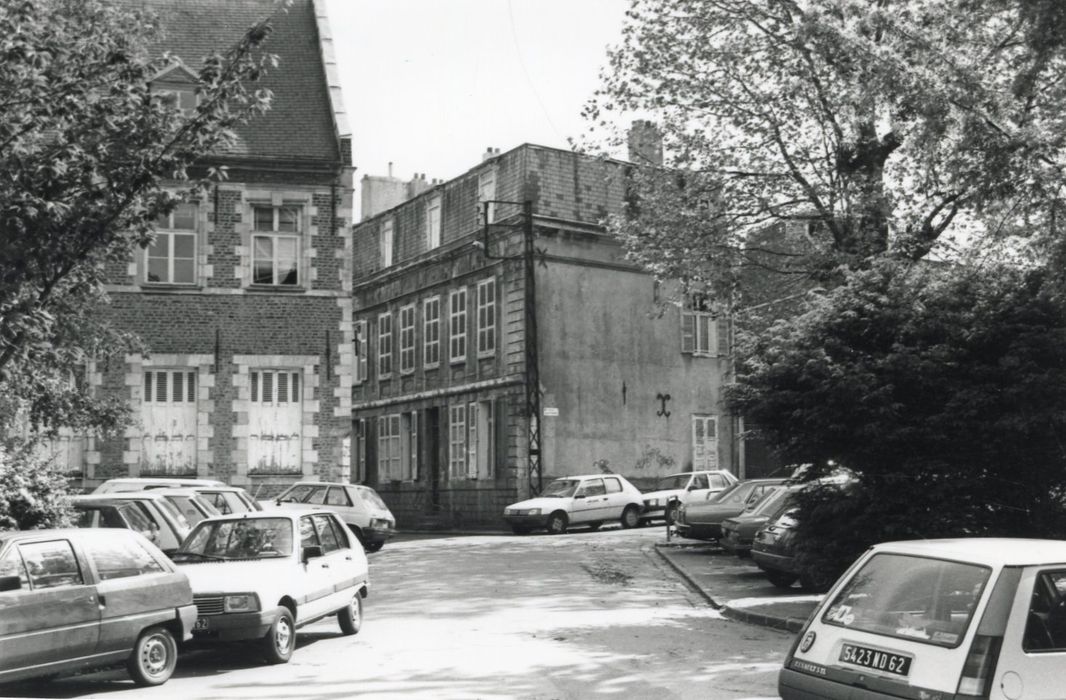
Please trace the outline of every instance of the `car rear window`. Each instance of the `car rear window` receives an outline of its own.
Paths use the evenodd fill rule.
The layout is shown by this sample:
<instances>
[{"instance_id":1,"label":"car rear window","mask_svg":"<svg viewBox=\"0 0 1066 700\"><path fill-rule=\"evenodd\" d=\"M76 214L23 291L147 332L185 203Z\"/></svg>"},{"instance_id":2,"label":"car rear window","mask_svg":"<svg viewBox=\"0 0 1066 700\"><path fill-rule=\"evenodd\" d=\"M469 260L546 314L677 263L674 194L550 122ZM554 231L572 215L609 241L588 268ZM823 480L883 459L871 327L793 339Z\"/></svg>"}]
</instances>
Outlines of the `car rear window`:
<instances>
[{"instance_id":1,"label":"car rear window","mask_svg":"<svg viewBox=\"0 0 1066 700\"><path fill-rule=\"evenodd\" d=\"M377 493L377 492L369 488L358 488L357 491L365 503L386 511L387 506Z\"/></svg>"},{"instance_id":2,"label":"car rear window","mask_svg":"<svg viewBox=\"0 0 1066 700\"><path fill-rule=\"evenodd\" d=\"M958 646L963 639L991 572L989 567L939 559L897 554L881 553L873 556L856 572L836 596L822 617L823 623L835 626L950 648Z\"/></svg>"}]
</instances>

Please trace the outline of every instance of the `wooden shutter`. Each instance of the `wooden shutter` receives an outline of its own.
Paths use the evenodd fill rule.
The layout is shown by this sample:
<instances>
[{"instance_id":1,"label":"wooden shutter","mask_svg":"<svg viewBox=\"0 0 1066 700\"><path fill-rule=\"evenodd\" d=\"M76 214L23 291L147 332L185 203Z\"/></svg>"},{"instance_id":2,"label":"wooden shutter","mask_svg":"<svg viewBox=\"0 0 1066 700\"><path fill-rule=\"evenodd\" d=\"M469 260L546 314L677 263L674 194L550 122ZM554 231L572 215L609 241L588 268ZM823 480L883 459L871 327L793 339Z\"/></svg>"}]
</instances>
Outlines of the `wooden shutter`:
<instances>
[{"instance_id":1,"label":"wooden shutter","mask_svg":"<svg viewBox=\"0 0 1066 700\"><path fill-rule=\"evenodd\" d=\"M693 313L681 311L681 353L691 354L694 352L695 338L695 317Z\"/></svg>"},{"instance_id":2,"label":"wooden shutter","mask_svg":"<svg viewBox=\"0 0 1066 700\"><path fill-rule=\"evenodd\" d=\"M728 357L731 353L731 339L730 335L731 329L730 317L727 315L721 315L716 319L717 327L717 354L721 357Z\"/></svg>"}]
</instances>

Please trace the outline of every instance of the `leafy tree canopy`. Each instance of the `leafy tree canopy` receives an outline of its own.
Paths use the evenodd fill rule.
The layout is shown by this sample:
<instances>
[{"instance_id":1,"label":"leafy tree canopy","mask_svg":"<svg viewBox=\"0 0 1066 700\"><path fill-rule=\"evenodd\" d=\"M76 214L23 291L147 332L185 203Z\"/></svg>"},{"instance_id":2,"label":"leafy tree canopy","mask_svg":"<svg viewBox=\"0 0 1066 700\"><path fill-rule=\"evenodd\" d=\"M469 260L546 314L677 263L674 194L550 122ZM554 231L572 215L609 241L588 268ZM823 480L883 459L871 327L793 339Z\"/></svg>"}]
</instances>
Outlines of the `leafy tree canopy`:
<instances>
[{"instance_id":1,"label":"leafy tree canopy","mask_svg":"<svg viewBox=\"0 0 1066 700\"><path fill-rule=\"evenodd\" d=\"M635 258L663 277L714 290L718 299L732 299L740 267L751 265L809 279L838 281L847 269L862 269L879 256L920 260L948 237L1044 233L1055 239L1062 201L1066 102L1066 4L1052 0L632 0L621 43L611 52L601 91L586 110L594 129L624 114L649 114L661 123L671 164L685 174L680 178L638 173L634 184L635 216L615 223ZM806 250L750 245L751 233L771 225L813 219L817 224L802 230Z\"/></svg>"},{"instance_id":2,"label":"leafy tree canopy","mask_svg":"<svg viewBox=\"0 0 1066 700\"><path fill-rule=\"evenodd\" d=\"M175 185L190 193L223 173L217 169L189 170L208 155L223 153L234 140L234 128L269 107L270 92L250 87L276 60L260 48L271 32L269 17L193 67L198 106L183 112L164 93L152 89L152 80L177 64L177 57L151 53L161 34L153 15L128 3L117 4L103 0L16 0L0 4L0 261L0 436L15 427L14 410L29 406L34 424L115 426L122 418L122 408L89 399L70 380L90 359L102 360L138 347L135 337L105 324L94 310L107 299L102 288L107 264L125 264L139 247L151 242L154 220L172 210L181 195Z\"/></svg>"}]
</instances>

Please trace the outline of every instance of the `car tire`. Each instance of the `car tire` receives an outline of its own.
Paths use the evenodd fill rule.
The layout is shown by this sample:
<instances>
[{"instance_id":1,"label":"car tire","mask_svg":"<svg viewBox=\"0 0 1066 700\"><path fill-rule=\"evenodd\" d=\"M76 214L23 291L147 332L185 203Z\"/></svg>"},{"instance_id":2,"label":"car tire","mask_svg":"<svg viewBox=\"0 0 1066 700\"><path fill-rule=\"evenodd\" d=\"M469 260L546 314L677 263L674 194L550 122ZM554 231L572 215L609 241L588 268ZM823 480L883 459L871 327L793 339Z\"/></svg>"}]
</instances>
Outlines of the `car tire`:
<instances>
[{"instance_id":1,"label":"car tire","mask_svg":"<svg viewBox=\"0 0 1066 700\"><path fill-rule=\"evenodd\" d=\"M798 578L803 589L812 593L825 593L833 583L833 579L827 576L824 572L816 571L804 571Z\"/></svg>"},{"instance_id":2,"label":"car tire","mask_svg":"<svg viewBox=\"0 0 1066 700\"><path fill-rule=\"evenodd\" d=\"M269 631L261 641L263 653L268 664L279 664L286 663L290 660L295 648L296 634L293 616L290 610L282 605L277 608L277 616Z\"/></svg>"},{"instance_id":3,"label":"car tire","mask_svg":"<svg viewBox=\"0 0 1066 700\"><path fill-rule=\"evenodd\" d=\"M364 536L360 528L354 525L349 524L348 527L349 529L361 545L363 546L364 550L369 550Z\"/></svg>"},{"instance_id":4,"label":"car tire","mask_svg":"<svg viewBox=\"0 0 1066 700\"><path fill-rule=\"evenodd\" d=\"M135 684L142 687L155 686L165 683L172 675L176 667L178 653L176 640L170 630L164 627L151 627L141 632L127 661L127 670Z\"/></svg>"},{"instance_id":5,"label":"car tire","mask_svg":"<svg viewBox=\"0 0 1066 700\"><path fill-rule=\"evenodd\" d=\"M765 570L764 573L769 582L776 587L784 589L790 589L799 577L794 574L776 570Z\"/></svg>"},{"instance_id":6,"label":"car tire","mask_svg":"<svg viewBox=\"0 0 1066 700\"><path fill-rule=\"evenodd\" d=\"M589 531L596 531L602 526L603 522L592 522L587 525Z\"/></svg>"},{"instance_id":7,"label":"car tire","mask_svg":"<svg viewBox=\"0 0 1066 700\"><path fill-rule=\"evenodd\" d=\"M566 514L560 510L551 514L548 519L546 526L547 532L552 535L565 534L568 526L568 518Z\"/></svg>"},{"instance_id":8,"label":"car tire","mask_svg":"<svg viewBox=\"0 0 1066 700\"><path fill-rule=\"evenodd\" d=\"M529 534L530 530L528 527L519 526L515 525L511 525L511 529L514 535L525 535Z\"/></svg>"},{"instance_id":9,"label":"car tire","mask_svg":"<svg viewBox=\"0 0 1066 700\"><path fill-rule=\"evenodd\" d=\"M380 551L384 545L384 542L374 542L376 543L371 543L364 546L365 551L369 553L374 553Z\"/></svg>"},{"instance_id":10,"label":"car tire","mask_svg":"<svg viewBox=\"0 0 1066 700\"><path fill-rule=\"evenodd\" d=\"M355 635L360 631L363 620L363 598L360 591L356 591L350 603L346 606L337 612L338 623L343 634L346 635Z\"/></svg>"},{"instance_id":11,"label":"car tire","mask_svg":"<svg viewBox=\"0 0 1066 700\"><path fill-rule=\"evenodd\" d=\"M620 520L622 528L629 529L638 527L640 523L639 512L638 508L634 505L628 505L623 512Z\"/></svg>"}]
</instances>

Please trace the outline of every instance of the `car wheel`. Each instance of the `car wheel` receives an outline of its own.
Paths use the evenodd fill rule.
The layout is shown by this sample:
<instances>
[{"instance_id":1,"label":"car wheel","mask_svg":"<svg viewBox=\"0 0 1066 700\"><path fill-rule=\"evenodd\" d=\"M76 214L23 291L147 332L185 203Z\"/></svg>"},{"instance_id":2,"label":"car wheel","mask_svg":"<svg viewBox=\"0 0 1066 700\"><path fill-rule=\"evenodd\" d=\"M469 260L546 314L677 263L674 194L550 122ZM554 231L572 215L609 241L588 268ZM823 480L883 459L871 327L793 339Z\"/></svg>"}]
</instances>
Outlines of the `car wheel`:
<instances>
[{"instance_id":1,"label":"car wheel","mask_svg":"<svg viewBox=\"0 0 1066 700\"><path fill-rule=\"evenodd\" d=\"M767 579L776 587L786 589L791 588L798 578L795 574L774 570L766 570L764 572Z\"/></svg>"},{"instance_id":2,"label":"car wheel","mask_svg":"<svg viewBox=\"0 0 1066 700\"><path fill-rule=\"evenodd\" d=\"M640 522L638 508L634 505L630 505L625 508L621 517L621 523L622 527L627 529L637 527Z\"/></svg>"},{"instance_id":3,"label":"car wheel","mask_svg":"<svg viewBox=\"0 0 1066 700\"><path fill-rule=\"evenodd\" d=\"M375 543L371 543L364 546L365 552L372 553L377 552L381 550L385 542L377 542Z\"/></svg>"},{"instance_id":4,"label":"car wheel","mask_svg":"<svg viewBox=\"0 0 1066 700\"><path fill-rule=\"evenodd\" d=\"M566 514L560 511L558 512L552 513L547 522L547 526L546 526L548 534L556 535L566 533L568 524L568 519Z\"/></svg>"},{"instance_id":5,"label":"car wheel","mask_svg":"<svg viewBox=\"0 0 1066 700\"><path fill-rule=\"evenodd\" d=\"M676 502L668 504L664 513L665 520L667 525L671 525L676 523L679 506Z\"/></svg>"},{"instance_id":6,"label":"car wheel","mask_svg":"<svg viewBox=\"0 0 1066 700\"><path fill-rule=\"evenodd\" d=\"M363 618L363 598L360 591L356 591L350 603L344 608L338 611L337 616L339 625L343 634L348 635L353 635L358 633L361 629Z\"/></svg>"},{"instance_id":7,"label":"car wheel","mask_svg":"<svg viewBox=\"0 0 1066 700\"><path fill-rule=\"evenodd\" d=\"M515 525L511 525L512 532L516 535L525 535L529 534L530 530L528 527L519 526Z\"/></svg>"},{"instance_id":8,"label":"car wheel","mask_svg":"<svg viewBox=\"0 0 1066 700\"><path fill-rule=\"evenodd\" d=\"M281 606L277 610L277 616L266 636L262 640L263 653L267 663L274 664L286 663L291 659L295 646L296 635L293 616L287 607Z\"/></svg>"},{"instance_id":9,"label":"car wheel","mask_svg":"<svg viewBox=\"0 0 1066 700\"><path fill-rule=\"evenodd\" d=\"M800 584L806 591L814 593L826 593L834 581L823 572L819 571L805 571L799 576Z\"/></svg>"},{"instance_id":10,"label":"car wheel","mask_svg":"<svg viewBox=\"0 0 1066 700\"><path fill-rule=\"evenodd\" d=\"M175 670L177 658L177 645L173 634L165 627L152 627L143 631L138 638L127 662L127 671L137 686L154 686L163 684L169 679Z\"/></svg>"},{"instance_id":11,"label":"car wheel","mask_svg":"<svg viewBox=\"0 0 1066 700\"><path fill-rule=\"evenodd\" d=\"M360 528L356 526L348 524L350 530L354 535L360 544L363 546L364 550L369 550L364 536Z\"/></svg>"},{"instance_id":12,"label":"car wheel","mask_svg":"<svg viewBox=\"0 0 1066 700\"><path fill-rule=\"evenodd\" d=\"M601 522L591 522L593 523L588 523L588 527L589 531L595 531L599 529L603 523Z\"/></svg>"}]
</instances>

